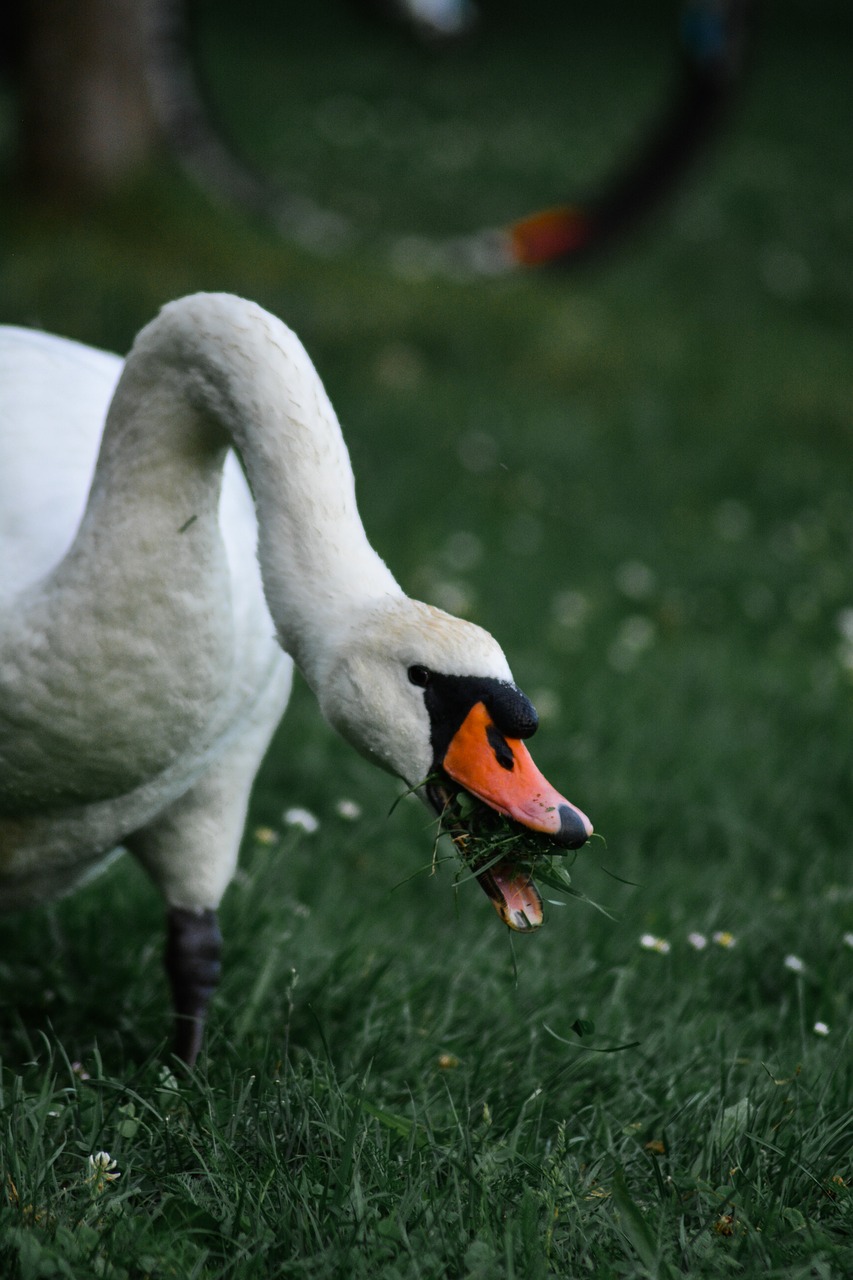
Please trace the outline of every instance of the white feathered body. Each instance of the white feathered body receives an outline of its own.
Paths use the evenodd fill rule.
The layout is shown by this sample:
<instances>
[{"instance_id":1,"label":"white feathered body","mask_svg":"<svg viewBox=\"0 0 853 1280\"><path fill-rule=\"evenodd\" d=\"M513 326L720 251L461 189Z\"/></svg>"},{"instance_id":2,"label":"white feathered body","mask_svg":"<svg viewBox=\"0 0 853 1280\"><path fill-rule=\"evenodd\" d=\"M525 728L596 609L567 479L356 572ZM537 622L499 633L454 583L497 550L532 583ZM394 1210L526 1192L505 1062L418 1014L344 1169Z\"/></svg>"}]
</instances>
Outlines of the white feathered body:
<instances>
[{"instance_id":1,"label":"white feathered body","mask_svg":"<svg viewBox=\"0 0 853 1280\"><path fill-rule=\"evenodd\" d=\"M0 335L0 905L14 908L67 890L182 797L224 756L235 775L238 813L245 813L243 774L254 771L287 702L293 665L276 640L256 561L257 521L247 483L233 452L226 457L220 494L216 472L221 456L200 470L199 455L122 456L99 477L104 516L66 559L84 517L109 406L124 362L113 356L40 333L7 328ZM234 867L194 867L178 899L216 900ZM218 807L199 807L200 837L235 821L224 791Z\"/></svg>"}]
</instances>

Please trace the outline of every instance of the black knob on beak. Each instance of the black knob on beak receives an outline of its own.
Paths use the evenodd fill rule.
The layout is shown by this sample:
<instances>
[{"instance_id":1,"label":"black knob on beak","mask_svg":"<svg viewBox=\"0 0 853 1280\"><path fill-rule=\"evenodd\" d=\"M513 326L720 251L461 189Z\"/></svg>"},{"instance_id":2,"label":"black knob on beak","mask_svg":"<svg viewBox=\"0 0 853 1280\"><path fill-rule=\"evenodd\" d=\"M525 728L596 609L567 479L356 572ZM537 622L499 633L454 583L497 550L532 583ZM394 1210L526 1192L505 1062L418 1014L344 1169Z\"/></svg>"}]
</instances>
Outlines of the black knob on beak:
<instances>
[{"instance_id":1,"label":"black knob on beak","mask_svg":"<svg viewBox=\"0 0 853 1280\"><path fill-rule=\"evenodd\" d=\"M554 837L559 844L571 849L577 849L584 845L589 837L587 828L580 814L574 809L567 805L560 805L559 810L561 822L559 833Z\"/></svg>"}]
</instances>

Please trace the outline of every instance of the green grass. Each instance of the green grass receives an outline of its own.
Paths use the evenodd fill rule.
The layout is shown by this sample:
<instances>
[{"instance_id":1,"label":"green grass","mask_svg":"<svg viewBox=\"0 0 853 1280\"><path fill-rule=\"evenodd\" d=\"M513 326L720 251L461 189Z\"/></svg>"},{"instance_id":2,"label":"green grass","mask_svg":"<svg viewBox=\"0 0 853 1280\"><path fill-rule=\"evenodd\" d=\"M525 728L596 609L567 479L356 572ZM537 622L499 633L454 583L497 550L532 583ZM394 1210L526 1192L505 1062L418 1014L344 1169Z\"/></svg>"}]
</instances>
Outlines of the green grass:
<instances>
[{"instance_id":1,"label":"green grass","mask_svg":"<svg viewBox=\"0 0 853 1280\"><path fill-rule=\"evenodd\" d=\"M431 868L435 828L414 801L392 806L400 789L333 737L301 684L256 788L241 871L222 906L226 974L212 1013L208 1053L191 1076L169 1061L161 908L139 869L124 859L81 894L48 910L4 919L0 951L0 1272L10 1280L276 1277L495 1280L679 1276L838 1280L853 1270L853 1118L851 1080L853 729L849 614L853 604L853 441L850 434L851 188L845 127L850 23L839 6L767 6L746 97L723 143L669 209L611 257L578 272L476 281L409 278L389 271L373 232L467 230L571 193L574 156L584 182L651 102L666 59L634 22L612 36L592 14L556 27L571 75L534 25L442 64L341 21L319 45L306 15L276 56L275 29L208 24L204 40L224 117L276 170L365 224L366 238L338 256L313 256L213 205L164 160L131 189L80 214L8 199L0 207L0 319L37 324L120 350L165 299L199 288L229 288L255 298L294 325L315 358L345 425L368 533L410 592L460 608L500 637L519 682L544 714L531 751L548 778L589 814L604 838L577 856L572 882L615 918L570 899L531 937L512 938L452 857ZM419 148L458 110L468 129L446 189L410 154L401 177L368 143L344 163L311 121L330 95L367 95L374 114L405 94ZM514 169L497 147L517 93L529 160ZM285 66L295 93L253 137L253 103L272 93ZM109 1151L122 1176L95 1189L87 1157ZM287 807L308 807L321 823L311 836L283 822ZM336 812L343 797L361 804L355 821Z\"/></svg>"}]
</instances>

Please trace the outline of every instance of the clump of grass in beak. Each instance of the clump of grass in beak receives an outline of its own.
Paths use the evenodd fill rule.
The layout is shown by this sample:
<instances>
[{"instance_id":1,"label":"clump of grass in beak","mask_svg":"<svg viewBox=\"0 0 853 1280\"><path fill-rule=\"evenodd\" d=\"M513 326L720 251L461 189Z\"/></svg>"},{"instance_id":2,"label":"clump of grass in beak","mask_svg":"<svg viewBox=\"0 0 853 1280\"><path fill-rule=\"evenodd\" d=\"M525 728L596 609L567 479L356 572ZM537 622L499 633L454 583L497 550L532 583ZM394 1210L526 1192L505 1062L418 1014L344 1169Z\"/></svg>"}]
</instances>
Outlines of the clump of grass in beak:
<instances>
[{"instance_id":1,"label":"clump of grass in beak","mask_svg":"<svg viewBox=\"0 0 853 1280\"><path fill-rule=\"evenodd\" d=\"M542 900L533 878L566 897L585 898L583 894L574 888L568 868L574 863L578 851L565 848L548 834L534 831L510 819L447 779L433 781L432 794L441 799L439 814L439 833L450 837L465 868L474 875L491 900L502 920L511 928L520 932L532 932L545 921Z\"/></svg>"}]
</instances>

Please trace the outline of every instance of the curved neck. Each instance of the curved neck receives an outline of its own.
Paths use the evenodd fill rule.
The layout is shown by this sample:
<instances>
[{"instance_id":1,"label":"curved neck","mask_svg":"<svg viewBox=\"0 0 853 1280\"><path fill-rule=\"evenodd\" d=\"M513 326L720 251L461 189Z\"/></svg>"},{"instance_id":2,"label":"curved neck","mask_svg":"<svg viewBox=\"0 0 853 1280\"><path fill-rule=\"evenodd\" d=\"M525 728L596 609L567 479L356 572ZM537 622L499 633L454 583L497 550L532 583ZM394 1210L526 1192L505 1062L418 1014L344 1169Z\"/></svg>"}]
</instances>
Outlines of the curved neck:
<instances>
[{"instance_id":1,"label":"curved neck","mask_svg":"<svg viewBox=\"0 0 853 1280\"><path fill-rule=\"evenodd\" d=\"M357 610L379 598L403 594L392 575L368 541L357 509L351 465L334 411L303 345L285 325L254 304L226 295L196 295L168 305L140 334L129 356L110 409L87 512L72 554L96 538L101 563L106 539L116 560L134 559L142 542L158 546L171 591L193 591L209 560L223 567L217 517L222 468L228 445L233 445L243 461L256 506L259 530L258 550L267 603L280 641L313 686L321 675L325 648ZM211 554L199 556L208 539Z\"/></svg>"}]
</instances>

